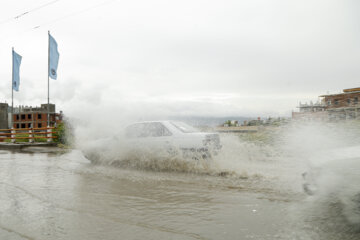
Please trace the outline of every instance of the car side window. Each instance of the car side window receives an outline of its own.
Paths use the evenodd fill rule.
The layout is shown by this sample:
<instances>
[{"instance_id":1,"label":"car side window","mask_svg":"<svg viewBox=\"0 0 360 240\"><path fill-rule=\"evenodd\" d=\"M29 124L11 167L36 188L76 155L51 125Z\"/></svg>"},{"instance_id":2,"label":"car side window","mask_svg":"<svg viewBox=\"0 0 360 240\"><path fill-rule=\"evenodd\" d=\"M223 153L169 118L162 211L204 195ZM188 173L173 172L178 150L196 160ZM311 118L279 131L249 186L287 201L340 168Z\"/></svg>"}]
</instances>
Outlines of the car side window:
<instances>
[{"instance_id":1,"label":"car side window","mask_svg":"<svg viewBox=\"0 0 360 240\"><path fill-rule=\"evenodd\" d=\"M157 137L170 136L172 135L170 131L161 123L156 122L154 123L149 123L146 125L147 135L150 137Z\"/></svg>"},{"instance_id":2,"label":"car side window","mask_svg":"<svg viewBox=\"0 0 360 240\"><path fill-rule=\"evenodd\" d=\"M137 138L154 137L171 136L172 134L162 123L156 122L154 123L138 123L127 127L126 132L126 136L130 138Z\"/></svg>"},{"instance_id":3,"label":"car side window","mask_svg":"<svg viewBox=\"0 0 360 240\"><path fill-rule=\"evenodd\" d=\"M144 128L145 128L144 124L138 123L136 124L134 124L126 128L126 137L133 138L143 137L144 133Z\"/></svg>"}]
</instances>

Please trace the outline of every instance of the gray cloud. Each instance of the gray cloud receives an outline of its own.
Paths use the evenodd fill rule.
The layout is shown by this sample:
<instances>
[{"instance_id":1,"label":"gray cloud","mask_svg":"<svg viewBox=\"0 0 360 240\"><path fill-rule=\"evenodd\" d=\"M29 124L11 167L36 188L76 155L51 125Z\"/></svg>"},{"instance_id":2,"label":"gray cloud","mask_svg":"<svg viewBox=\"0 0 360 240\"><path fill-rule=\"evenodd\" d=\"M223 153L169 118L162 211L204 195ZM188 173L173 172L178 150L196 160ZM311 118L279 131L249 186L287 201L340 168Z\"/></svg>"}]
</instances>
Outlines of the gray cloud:
<instances>
[{"instance_id":1,"label":"gray cloud","mask_svg":"<svg viewBox=\"0 0 360 240\"><path fill-rule=\"evenodd\" d=\"M0 26L0 41L0 78L9 80L0 83L2 98L9 101L10 75L10 50L13 45L24 58L21 71L22 81L21 90L17 96L17 102L33 104L46 100L47 32L49 28L60 45L59 81L51 82L51 96L65 111L74 112L86 103L97 106L142 111L143 106L165 115L170 114L189 115L199 114L210 115L289 115L298 102L313 99L327 91L338 92L344 88L357 87L360 76L357 65L360 59L358 3L354 1L282 1L278 0L232 1L169 1L161 0L151 1L139 0L127 2L115 1L70 17L64 16L103 2L99 0L79 1L62 0L57 3L15 21ZM8 1L0 11L0 15L6 19L43 1L23 1L19 4ZM228 97L219 99L219 95ZM127 104L132 107L121 106Z\"/></svg>"}]
</instances>

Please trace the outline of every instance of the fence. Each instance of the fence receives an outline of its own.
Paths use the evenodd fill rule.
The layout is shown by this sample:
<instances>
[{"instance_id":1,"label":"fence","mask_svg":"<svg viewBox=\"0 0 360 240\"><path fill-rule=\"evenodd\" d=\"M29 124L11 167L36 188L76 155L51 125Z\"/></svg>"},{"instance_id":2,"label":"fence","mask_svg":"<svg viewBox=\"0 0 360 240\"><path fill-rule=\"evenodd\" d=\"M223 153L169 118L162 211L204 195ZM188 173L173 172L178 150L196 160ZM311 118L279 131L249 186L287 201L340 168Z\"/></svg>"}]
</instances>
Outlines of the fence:
<instances>
[{"instance_id":1,"label":"fence","mask_svg":"<svg viewBox=\"0 0 360 240\"><path fill-rule=\"evenodd\" d=\"M28 140L29 144L35 142L35 140L51 142L55 139L57 138L57 136L53 136L53 134L57 134L56 129L57 128L51 127L47 127L45 128L32 128L10 129L0 129L0 141L3 142L9 140L10 140L10 142L14 143L18 140L23 140L20 142L24 142L24 140Z\"/></svg>"}]
</instances>

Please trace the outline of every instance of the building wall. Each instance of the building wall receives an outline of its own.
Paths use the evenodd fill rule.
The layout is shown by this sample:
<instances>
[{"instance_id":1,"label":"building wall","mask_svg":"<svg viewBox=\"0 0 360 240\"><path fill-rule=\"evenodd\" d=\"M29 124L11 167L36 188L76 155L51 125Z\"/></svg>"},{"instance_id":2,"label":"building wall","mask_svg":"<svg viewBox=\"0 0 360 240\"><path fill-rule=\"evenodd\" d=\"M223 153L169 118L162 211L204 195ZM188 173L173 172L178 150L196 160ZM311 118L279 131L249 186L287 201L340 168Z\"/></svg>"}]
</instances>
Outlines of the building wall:
<instances>
[{"instance_id":1,"label":"building wall","mask_svg":"<svg viewBox=\"0 0 360 240\"><path fill-rule=\"evenodd\" d=\"M0 103L0 129L8 129L8 104L6 103Z\"/></svg>"},{"instance_id":2,"label":"building wall","mask_svg":"<svg viewBox=\"0 0 360 240\"><path fill-rule=\"evenodd\" d=\"M0 103L0 129L8 129L12 127L17 128L42 128L47 127L47 112L48 106L50 111L50 126L54 126L62 122L63 113L60 110L60 114L55 112L55 104L41 104L41 107L36 107L20 106L16 107L12 110L7 103ZM11 114L13 110L13 115Z\"/></svg>"},{"instance_id":3,"label":"building wall","mask_svg":"<svg viewBox=\"0 0 360 240\"><path fill-rule=\"evenodd\" d=\"M56 111L55 104L51 104L51 102L49 105L47 104L41 104L41 108L45 110L47 113L48 106L49 106L49 111L50 113L54 113L56 112L55 109Z\"/></svg>"},{"instance_id":4,"label":"building wall","mask_svg":"<svg viewBox=\"0 0 360 240\"><path fill-rule=\"evenodd\" d=\"M13 127L16 128L42 128L47 127L47 122L48 118L47 117L47 113L41 112L23 112L25 113L14 114L13 117ZM50 114L50 126L54 126L56 117L55 114Z\"/></svg>"},{"instance_id":5,"label":"building wall","mask_svg":"<svg viewBox=\"0 0 360 240\"><path fill-rule=\"evenodd\" d=\"M351 89L344 89L343 93L337 94L332 94L319 96L322 98L320 106L326 111L318 112L314 109L315 105L306 105L308 104L300 105L300 112L293 112L291 116L295 119L318 120L326 120L333 121L351 119L356 119L360 118L360 88L355 88Z\"/></svg>"},{"instance_id":6,"label":"building wall","mask_svg":"<svg viewBox=\"0 0 360 240\"><path fill-rule=\"evenodd\" d=\"M336 108L353 107L360 104L360 92L352 92L354 93L349 92L351 93L347 93L332 95L326 95L322 97L324 97L324 101L327 109Z\"/></svg>"}]
</instances>

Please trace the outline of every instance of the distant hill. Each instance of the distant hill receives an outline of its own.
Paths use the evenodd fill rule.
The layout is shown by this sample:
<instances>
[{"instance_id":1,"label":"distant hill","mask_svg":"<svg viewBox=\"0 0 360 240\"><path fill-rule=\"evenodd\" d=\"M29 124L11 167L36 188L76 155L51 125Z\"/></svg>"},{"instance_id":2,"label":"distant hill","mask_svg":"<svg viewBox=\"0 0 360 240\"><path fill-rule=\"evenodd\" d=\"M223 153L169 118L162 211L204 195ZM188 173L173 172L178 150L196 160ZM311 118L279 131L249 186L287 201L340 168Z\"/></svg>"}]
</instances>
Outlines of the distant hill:
<instances>
[{"instance_id":1,"label":"distant hill","mask_svg":"<svg viewBox=\"0 0 360 240\"><path fill-rule=\"evenodd\" d=\"M193 116L189 116L187 117L169 117L170 120L175 120L182 121L194 126L207 126L214 127L222 124L226 121L229 120L237 120L241 125L244 121L248 121L255 118L239 116L215 117L209 117Z\"/></svg>"}]
</instances>

